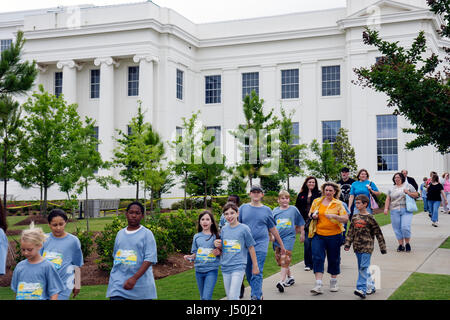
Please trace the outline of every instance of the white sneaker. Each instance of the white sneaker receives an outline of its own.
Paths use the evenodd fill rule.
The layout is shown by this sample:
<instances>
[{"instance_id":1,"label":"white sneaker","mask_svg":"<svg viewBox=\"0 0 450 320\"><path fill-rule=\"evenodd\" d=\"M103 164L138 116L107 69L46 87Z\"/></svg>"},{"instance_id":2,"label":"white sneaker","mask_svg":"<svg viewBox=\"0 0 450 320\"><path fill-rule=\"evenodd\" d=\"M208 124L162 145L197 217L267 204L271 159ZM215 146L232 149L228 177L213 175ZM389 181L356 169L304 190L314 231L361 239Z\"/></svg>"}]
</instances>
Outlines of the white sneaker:
<instances>
[{"instance_id":1,"label":"white sneaker","mask_svg":"<svg viewBox=\"0 0 450 320\"><path fill-rule=\"evenodd\" d=\"M316 284L316 285L313 289L312 288L310 292L316 295L322 294L323 292L322 285L320 284Z\"/></svg>"},{"instance_id":2,"label":"white sneaker","mask_svg":"<svg viewBox=\"0 0 450 320\"><path fill-rule=\"evenodd\" d=\"M437 227L438 227L438 223L436 222L434 222L433 221L432 226Z\"/></svg>"},{"instance_id":3,"label":"white sneaker","mask_svg":"<svg viewBox=\"0 0 450 320\"><path fill-rule=\"evenodd\" d=\"M330 279L330 291L333 292L338 292L339 290L337 283L337 281L331 281Z\"/></svg>"},{"instance_id":4,"label":"white sneaker","mask_svg":"<svg viewBox=\"0 0 450 320\"><path fill-rule=\"evenodd\" d=\"M276 286L281 294L282 293L284 292L284 283L281 281L279 281L276 285Z\"/></svg>"},{"instance_id":5,"label":"white sneaker","mask_svg":"<svg viewBox=\"0 0 450 320\"><path fill-rule=\"evenodd\" d=\"M305 271L311 271L311 268L310 267L306 267L305 265L304 270Z\"/></svg>"},{"instance_id":6,"label":"white sneaker","mask_svg":"<svg viewBox=\"0 0 450 320\"><path fill-rule=\"evenodd\" d=\"M286 287L291 286L294 284L295 284L295 279L293 277L289 277L285 280L284 284Z\"/></svg>"}]
</instances>

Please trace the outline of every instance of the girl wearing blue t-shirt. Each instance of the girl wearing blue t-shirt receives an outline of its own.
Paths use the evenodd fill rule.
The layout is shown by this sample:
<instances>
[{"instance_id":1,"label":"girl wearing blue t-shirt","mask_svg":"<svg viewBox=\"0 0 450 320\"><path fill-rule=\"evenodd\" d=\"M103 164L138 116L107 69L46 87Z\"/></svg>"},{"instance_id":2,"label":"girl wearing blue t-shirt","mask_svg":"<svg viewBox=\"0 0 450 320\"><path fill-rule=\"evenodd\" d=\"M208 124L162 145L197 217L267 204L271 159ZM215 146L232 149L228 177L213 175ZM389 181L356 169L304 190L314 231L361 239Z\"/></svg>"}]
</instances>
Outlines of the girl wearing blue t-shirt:
<instances>
[{"instance_id":1,"label":"girl wearing blue t-shirt","mask_svg":"<svg viewBox=\"0 0 450 320\"><path fill-rule=\"evenodd\" d=\"M185 255L183 259L190 261L195 261L196 277L201 300L212 300L213 291L217 281L220 260L218 256L220 255L221 251L214 246L214 241L219 238L219 233L213 216L210 211L205 210L199 215L198 222L198 233L194 235L192 246L191 255Z\"/></svg>"},{"instance_id":2,"label":"girl wearing blue t-shirt","mask_svg":"<svg viewBox=\"0 0 450 320\"><path fill-rule=\"evenodd\" d=\"M239 209L235 203L228 202L224 207L223 211L225 218L228 223L222 228L220 238L214 241L216 247L222 249L221 263L224 285L228 300L239 300L241 286L247 264L247 255L250 255L252 263L252 274L256 275L260 272L258 267L255 249L254 247L256 243L252 236L250 229L247 225L242 224L238 221Z\"/></svg>"},{"instance_id":3,"label":"girl wearing blue t-shirt","mask_svg":"<svg viewBox=\"0 0 450 320\"><path fill-rule=\"evenodd\" d=\"M83 264L83 256L79 239L75 236L66 232L65 229L68 219L64 211L60 209L53 209L48 216L48 220L51 231L40 252L44 258L51 262L65 285L65 290L58 295L58 300L69 300L71 292L74 299L80 291L81 285L80 268Z\"/></svg>"},{"instance_id":4,"label":"girl wearing blue t-shirt","mask_svg":"<svg viewBox=\"0 0 450 320\"><path fill-rule=\"evenodd\" d=\"M144 215L144 206L139 202L136 201L129 204L126 211L126 217L129 225L119 231L115 239L113 254L114 260L113 267L111 271L106 296L113 300L148 300L157 299L156 286L152 269L152 265L157 264L157 251L156 242L152 231L141 225L140 223Z\"/></svg>"},{"instance_id":5,"label":"girl wearing blue t-shirt","mask_svg":"<svg viewBox=\"0 0 450 320\"><path fill-rule=\"evenodd\" d=\"M357 175L357 180L351 186L349 201L349 205L348 206L353 214L359 213L359 211L354 205L354 200L358 195L362 194L366 196L370 199L370 195L380 196L381 192L380 193L378 189L374 182L369 180L369 172L365 169L360 169ZM371 203L369 201L369 205L366 210L370 213L372 213Z\"/></svg>"},{"instance_id":6,"label":"girl wearing blue t-shirt","mask_svg":"<svg viewBox=\"0 0 450 320\"><path fill-rule=\"evenodd\" d=\"M46 238L45 234L41 228L35 228L33 221L29 229L23 231L20 240L22 254L26 259L18 263L14 270L11 285L12 290L16 293L16 300L57 300L59 295L65 288L65 287L57 272L50 262L41 256L40 251Z\"/></svg>"}]
</instances>

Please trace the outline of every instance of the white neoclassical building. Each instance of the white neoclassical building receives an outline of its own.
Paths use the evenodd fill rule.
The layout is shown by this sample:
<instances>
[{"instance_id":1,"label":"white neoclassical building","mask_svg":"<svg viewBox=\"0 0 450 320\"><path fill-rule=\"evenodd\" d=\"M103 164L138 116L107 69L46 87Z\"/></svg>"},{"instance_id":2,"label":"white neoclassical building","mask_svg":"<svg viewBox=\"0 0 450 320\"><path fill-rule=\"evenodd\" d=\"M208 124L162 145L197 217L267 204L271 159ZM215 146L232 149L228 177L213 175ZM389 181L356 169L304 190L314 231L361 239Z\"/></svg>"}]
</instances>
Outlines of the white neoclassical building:
<instances>
[{"instance_id":1,"label":"white neoclassical building","mask_svg":"<svg viewBox=\"0 0 450 320\"><path fill-rule=\"evenodd\" d=\"M442 21L430 12L425 0L347 0L347 6L334 9L211 23L196 24L169 8L163 8L151 2L98 7L89 5L7 13L0 13L0 36L2 49L7 47L19 29L24 31L27 40L23 59L36 60L39 67L38 83L51 93L62 94L69 103L78 103L80 115L94 118L98 126L99 149L105 159L111 158L114 142L115 129L127 130L127 124L136 113L139 99L146 113L146 118L166 140L170 140L185 117L200 109L202 125L215 129L225 154L232 154L225 133L243 123L242 96L254 89L264 99L266 110L274 108L277 115L282 105L286 110L295 109L294 127L303 142L333 140L339 127L348 128L351 142L355 148L358 166L368 169L372 179L383 189L390 185L393 173L405 167L418 182L432 170L441 173L450 169L449 155L441 156L432 146L406 152L404 145L413 138L401 131L410 125L403 117L393 115L384 95L352 84L351 80L356 78L353 69L374 64L380 54L375 48L362 44L362 33L365 26L378 27L383 38L408 47L421 29L427 36L428 53L443 54L441 47L450 45L449 41L440 37L436 32ZM99 198L133 197L135 188L124 184L119 188L113 188L107 191L92 185L90 195ZM19 199L39 198L39 190L24 190L11 181L8 193ZM65 198L55 186L49 193L49 199ZM291 184L297 191L304 179L297 178ZM170 196L181 195L181 190L175 188Z\"/></svg>"}]
</instances>

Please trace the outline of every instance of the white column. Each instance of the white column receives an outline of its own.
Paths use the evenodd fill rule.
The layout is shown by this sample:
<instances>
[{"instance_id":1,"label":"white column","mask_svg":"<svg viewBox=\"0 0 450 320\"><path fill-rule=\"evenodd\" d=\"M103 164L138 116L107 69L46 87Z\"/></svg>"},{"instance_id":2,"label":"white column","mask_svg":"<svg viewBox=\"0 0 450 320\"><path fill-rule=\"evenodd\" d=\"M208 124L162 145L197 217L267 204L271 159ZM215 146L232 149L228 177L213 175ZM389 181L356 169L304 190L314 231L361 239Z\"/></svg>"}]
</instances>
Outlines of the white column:
<instances>
[{"instance_id":1,"label":"white column","mask_svg":"<svg viewBox=\"0 0 450 320\"><path fill-rule=\"evenodd\" d=\"M154 64L158 62L158 58L151 55L142 54L140 55L136 55L132 58L135 63L139 63L139 97L142 103L142 110L144 113L144 118L145 122L154 123L155 108L154 71Z\"/></svg>"},{"instance_id":2,"label":"white column","mask_svg":"<svg viewBox=\"0 0 450 320\"><path fill-rule=\"evenodd\" d=\"M77 102L77 88L76 84L77 80L77 71L81 70L82 67L73 60L66 60L57 62L57 68L62 69L63 73L63 91L64 99L68 104L72 104Z\"/></svg>"},{"instance_id":3,"label":"white column","mask_svg":"<svg viewBox=\"0 0 450 320\"><path fill-rule=\"evenodd\" d=\"M114 61L111 57L102 57L94 60L95 66L100 66L100 92L99 103L98 122L97 122L99 134L99 139L101 142L99 146L99 151L104 161L111 161L113 156L114 140L114 116L115 112L114 107L114 65L118 66L118 63Z\"/></svg>"}]
</instances>

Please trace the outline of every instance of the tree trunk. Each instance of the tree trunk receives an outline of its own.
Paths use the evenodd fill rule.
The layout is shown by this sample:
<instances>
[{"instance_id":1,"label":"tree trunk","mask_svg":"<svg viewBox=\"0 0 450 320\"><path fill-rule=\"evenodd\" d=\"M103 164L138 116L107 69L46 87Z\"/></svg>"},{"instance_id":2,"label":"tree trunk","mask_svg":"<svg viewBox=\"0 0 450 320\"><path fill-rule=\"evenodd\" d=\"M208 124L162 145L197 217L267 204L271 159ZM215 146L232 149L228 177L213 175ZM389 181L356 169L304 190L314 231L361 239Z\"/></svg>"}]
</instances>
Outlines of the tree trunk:
<instances>
[{"instance_id":1,"label":"tree trunk","mask_svg":"<svg viewBox=\"0 0 450 320\"><path fill-rule=\"evenodd\" d=\"M44 199L43 208L44 216L47 216L47 206L48 208L47 201L47 194L48 188L46 187L44 187Z\"/></svg>"},{"instance_id":2,"label":"tree trunk","mask_svg":"<svg viewBox=\"0 0 450 320\"><path fill-rule=\"evenodd\" d=\"M136 201L140 200L139 199L139 181L137 181L136 184Z\"/></svg>"},{"instance_id":3,"label":"tree trunk","mask_svg":"<svg viewBox=\"0 0 450 320\"><path fill-rule=\"evenodd\" d=\"M186 216L187 213L187 195L186 191L187 187L187 170L185 173L185 180L184 197L184 210Z\"/></svg>"},{"instance_id":4,"label":"tree trunk","mask_svg":"<svg viewBox=\"0 0 450 320\"><path fill-rule=\"evenodd\" d=\"M289 192L290 187L290 183L289 174L287 177L287 191Z\"/></svg>"}]
</instances>

